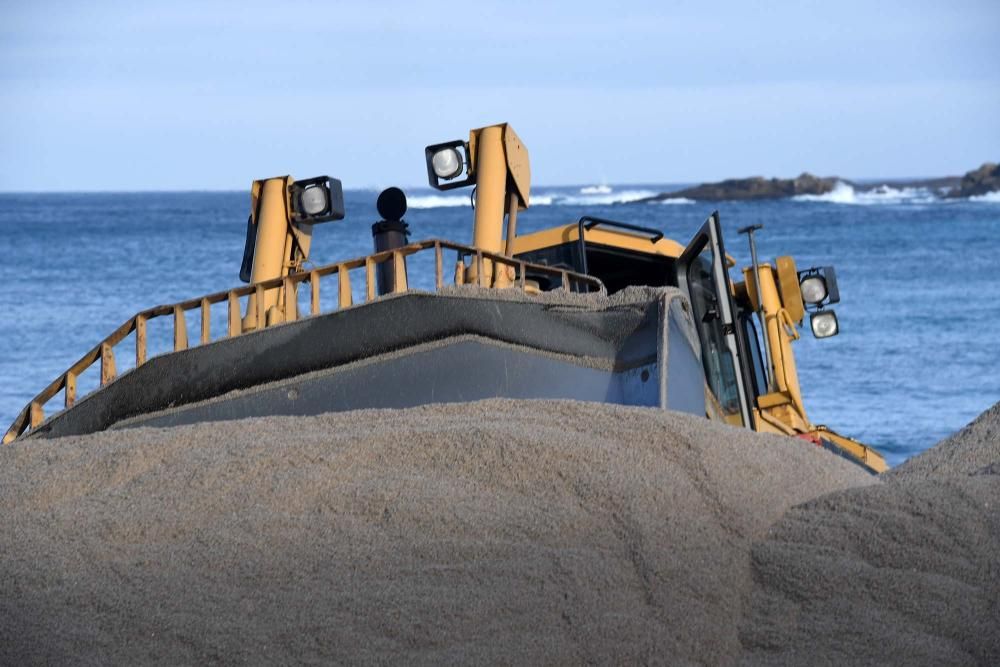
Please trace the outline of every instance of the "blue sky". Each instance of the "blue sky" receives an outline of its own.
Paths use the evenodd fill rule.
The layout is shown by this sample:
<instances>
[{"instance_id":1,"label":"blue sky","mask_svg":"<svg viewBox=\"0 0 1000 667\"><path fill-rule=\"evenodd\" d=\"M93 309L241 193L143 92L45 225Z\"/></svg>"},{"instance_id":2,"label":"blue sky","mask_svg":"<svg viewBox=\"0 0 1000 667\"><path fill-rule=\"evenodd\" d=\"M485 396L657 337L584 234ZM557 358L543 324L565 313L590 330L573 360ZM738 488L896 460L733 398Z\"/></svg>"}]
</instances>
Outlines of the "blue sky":
<instances>
[{"instance_id":1,"label":"blue sky","mask_svg":"<svg viewBox=\"0 0 1000 667\"><path fill-rule=\"evenodd\" d=\"M556 2L294 2L172 3L0 1L0 190L108 190L245 189L254 178L290 173L301 178L324 173L340 177L347 188L424 184L423 145L466 136L469 127L511 121L531 152L535 184L689 182L746 175L791 176L803 170L859 178L958 174L1000 155L1000 2L652 2L622 3Z\"/></svg>"}]
</instances>

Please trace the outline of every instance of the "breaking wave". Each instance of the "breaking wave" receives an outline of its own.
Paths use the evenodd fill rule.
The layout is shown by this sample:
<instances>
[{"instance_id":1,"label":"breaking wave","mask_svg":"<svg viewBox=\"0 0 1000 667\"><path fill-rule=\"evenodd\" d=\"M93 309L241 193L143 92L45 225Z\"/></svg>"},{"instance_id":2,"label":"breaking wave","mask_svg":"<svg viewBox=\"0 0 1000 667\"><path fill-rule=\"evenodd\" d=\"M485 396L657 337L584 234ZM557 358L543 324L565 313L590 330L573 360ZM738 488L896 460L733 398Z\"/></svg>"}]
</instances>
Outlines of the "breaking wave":
<instances>
[{"instance_id":1,"label":"breaking wave","mask_svg":"<svg viewBox=\"0 0 1000 667\"><path fill-rule=\"evenodd\" d=\"M853 187L848 184L839 181L831 192L820 195L798 195L791 198L795 201L821 202L838 203L856 203L856 195Z\"/></svg>"},{"instance_id":2,"label":"breaking wave","mask_svg":"<svg viewBox=\"0 0 1000 667\"><path fill-rule=\"evenodd\" d=\"M969 197L969 201L979 202L996 203L1000 203L1000 191L994 191L981 195L973 196Z\"/></svg>"},{"instance_id":3,"label":"breaking wave","mask_svg":"<svg viewBox=\"0 0 1000 667\"><path fill-rule=\"evenodd\" d=\"M623 190L617 193L610 188L606 188L607 192L602 191L598 194L590 194L572 195L557 193L552 193L553 205L608 205L633 202L655 196L658 192L647 190Z\"/></svg>"},{"instance_id":4,"label":"breaking wave","mask_svg":"<svg viewBox=\"0 0 1000 667\"><path fill-rule=\"evenodd\" d=\"M925 204L939 200L929 189L920 187L910 187L896 188L886 185L880 185L868 190L857 191L852 185L839 181L831 192L820 195L800 195L792 197L793 201L812 202L822 202L838 204L861 205L910 204Z\"/></svg>"},{"instance_id":5,"label":"breaking wave","mask_svg":"<svg viewBox=\"0 0 1000 667\"><path fill-rule=\"evenodd\" d=\"M623 190L616 192L611 186L586 186L575 192L564 192L543 190L537 194L532 193L530 199L531 206L567 205L580 206L602 206L633 202L655 196L658 192L642 189ZM471 206L470 195L466 193L461 195L417 195L408 197L408 207L412 209L423 209ZM690 203L689 200L673 200L668 203Z\"/></svg>"},{"instance_id":6,"label":"breaking wave","mask_svg":"<svg viewBox=\"0 0 1000 667\"><path fill-rule=\"evenodd\" d=\"M584 187L579 190L580 194L587 195L603 195L612 193L612 187L605 185L596 185L594 186L588 186Z\"/></svg>"},{"instance_id":7,"label":"breaking wave","mask_svg":"<svg viewBox=\"0 0 1000 667\"><path fill-rule=\"evenodd\" d=\"M653 202L652 203L663 205L674 205L693 204L696 202L691 199L683 197L679 197L675 198L669 198Z\"/></svg>"},{"instance_id":8,"label":"breaking wave","mask_svg":"<svg viewBox=\"0 0 1000 667\"><path fill-rule=\"evenodd\" d=\"M407 207L413 209L423 209L466 206L471 206L470 196L467 194L456 196L428 195L407 197Z\"/></svg>"}]
</instances>

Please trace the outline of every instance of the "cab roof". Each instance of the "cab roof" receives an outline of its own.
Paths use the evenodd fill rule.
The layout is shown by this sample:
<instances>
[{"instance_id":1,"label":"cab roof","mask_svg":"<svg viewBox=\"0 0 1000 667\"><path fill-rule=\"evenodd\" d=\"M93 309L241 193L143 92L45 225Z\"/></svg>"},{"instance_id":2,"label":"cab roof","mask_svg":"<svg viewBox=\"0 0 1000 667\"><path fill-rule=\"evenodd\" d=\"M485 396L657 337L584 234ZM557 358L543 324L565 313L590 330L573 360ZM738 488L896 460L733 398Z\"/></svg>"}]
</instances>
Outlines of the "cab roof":
<instances>
[{"instance_id":1,"label":"cab roof","mask_svg":"<svg viewBox=\"0 0 1000 667\"><path fill-rule=\"evenodd\" d=\"M647 237L627 231L613 228L594 227L585 231L585 239L589 243L630 250L646 254L657 255L677 259L683 254L685 247L673 239L662 237L654 241ZM579 241L579 223L571 223L515 237L513 245L513 254L516 255L541 249ZM727 253L726 259L729 267L735 266L735 259Z\"/></svg>"}]
</instances>

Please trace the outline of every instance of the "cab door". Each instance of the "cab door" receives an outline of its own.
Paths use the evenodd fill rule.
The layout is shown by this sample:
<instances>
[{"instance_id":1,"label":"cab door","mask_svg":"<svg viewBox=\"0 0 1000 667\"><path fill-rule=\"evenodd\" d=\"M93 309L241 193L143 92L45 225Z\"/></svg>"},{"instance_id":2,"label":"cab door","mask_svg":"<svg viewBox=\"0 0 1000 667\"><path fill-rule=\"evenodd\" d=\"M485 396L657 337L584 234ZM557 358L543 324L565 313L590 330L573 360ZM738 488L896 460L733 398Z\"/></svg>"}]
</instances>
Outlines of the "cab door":
<instances>
[{"instance_id":1,"label":"cab door","mask_svg":"<svg viewBox=\"0 0 1000 667\"><path fill-rule=\"evenodd\" d=\"M719 216L717 210L708 219L689 244L677 263L678 284L690 300L701 345L703 366L708 386L717 401L727 422L754 428L745 370L746 364L741 355L732 294Z\"/></svg>"}]
</instances>

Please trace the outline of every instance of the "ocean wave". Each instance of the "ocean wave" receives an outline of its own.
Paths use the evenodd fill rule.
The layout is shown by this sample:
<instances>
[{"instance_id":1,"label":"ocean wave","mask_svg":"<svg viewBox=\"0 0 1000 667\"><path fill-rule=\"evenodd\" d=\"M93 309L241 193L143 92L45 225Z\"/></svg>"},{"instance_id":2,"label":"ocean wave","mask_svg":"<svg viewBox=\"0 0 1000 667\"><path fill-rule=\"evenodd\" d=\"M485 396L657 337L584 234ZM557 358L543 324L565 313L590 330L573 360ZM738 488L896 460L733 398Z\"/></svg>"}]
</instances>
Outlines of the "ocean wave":
<instances>
[{"instance_id":1,"label":"ocean wave","mask_svg":"<svg viewBox=\"0 0 1000 667\"><path fill-rule=\"evenodd\" d=\"M471 206L470 196L467 194L457 196L429 195L411 196L407 198L407 207L413 209L424 209L450 207Z\"/></svg>"},{"instance_id":2,"label":"ocean wave","mask_svg":"<svg viewBox=\"0 0 1000 667\"><path fill-rule=\"evenodd\" d=\"M1000 191L993 191L982 195L970 196L969 201L977 202L1000 203Z\"/></svg>"},{"instance_id":3,"label":"ocean wave","mask_svg":"<svg viewBox=\"0 0 1000 667\"><path fill-rule=\"evenodd\" d=\"M646 190L625 190L618 192L612 191L604 194L579 196L555 194L553 203L557 205L575 205L579 206L598 205L609 205L634 202L651 197L656 196L657 192Z\"/></svg>"},{"instance_id":4,"label":"ocean wave","mask_svg":"<svg viewBox=\"0 0 1000 667\"><path fill-rule=\"evenodd\" d=\"M607 186L590 186L580 189L580 193L587 191L595 194L575 194L562 192L544 191L530 194L530 206L546 206L557 205L588 206L609 205L634 202L654 196L659 193L648 190L625 190L618 192ZM471 206L469 195L431 195L412 196L408 198L408 207L412 209L424 209ZM669 203L689 203L688 200L674 200Z\"/></svg>"},{"instance_id":5,"label":"ocean wave","mask_svg":"<svg viewBox=\"0 0 1000 667\"><path fill-rule=\"evenodd\" d=\"M901 203L920 204L931 203L939 199L936 195L926 188L922 187L911 187L895 188L885 185L881 185L871 190L862 192L857 194L858 203L865 204L878 204L882 203L893 204Z\"/></svg>"},{"instance_id":6,"label":"ocean wave","mask_svg":"<svg viewBox=\"0 0 1000 667\"><path fill-rule=\"evenodd\" d=\"M660 200L653 202L649 202L661 205L674 205L693 204L696 202L692 199L681 197L676 198L671 198Z\"/></svg>"},{"instance_id":7,"label":"ocean wave","mask_svg":"<svg viewBox=\"0 0 1000 667\"><path fill-rule=\"evenodd\" d=\"M886 185L881 185L869 190L857 191L852 185L839 181L831 192L820 195L800 195L792 197L792 201L811 202L819 202L854 205L920 204L924 204L938 201L938 197L926 188L918 187L910 187L896 188Z\"/></svg>"},{"instance_id":8,"label":"ocean wave","mask_svg":"<svg viewBox=\"0 0 1000 667\"><path fill-rule=\"evenodd\" d=\"M854 188L846 183L838 181L833 190L827 193L819 195L799 195L792 197L792 200L806 202L822 202L844 204L850 204L857 203L856 194Z\"/></svg>"}]
</instances>

